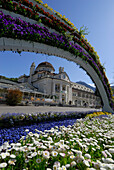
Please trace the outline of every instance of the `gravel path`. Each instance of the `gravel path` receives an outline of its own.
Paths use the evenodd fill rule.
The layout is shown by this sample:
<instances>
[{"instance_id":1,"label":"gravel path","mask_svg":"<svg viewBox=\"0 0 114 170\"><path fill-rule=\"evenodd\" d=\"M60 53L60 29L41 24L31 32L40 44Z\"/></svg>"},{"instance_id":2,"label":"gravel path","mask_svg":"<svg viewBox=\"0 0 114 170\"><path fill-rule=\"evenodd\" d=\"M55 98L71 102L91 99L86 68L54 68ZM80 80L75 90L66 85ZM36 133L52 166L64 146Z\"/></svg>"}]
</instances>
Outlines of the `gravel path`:
<instances>
[{"instance_id":1,"label":"gravel path","mask_svg":"<svg viewBox=\"0 0 114 170\"><path fill-rule=\"evenodd\" d=\"M40 112L42 113L51 111L55 112L59 112L72 111L77 111L81 112L82 110L82 112L89 111L95 111L93 110L99 111L99 109L88 108L84 108L70 107L60 107L54 106L56 107L48 106L12 106L0 105L0 114L5 113L9 113L7 112L12 113L36 113Z\"/></svg>"}]
</instances>

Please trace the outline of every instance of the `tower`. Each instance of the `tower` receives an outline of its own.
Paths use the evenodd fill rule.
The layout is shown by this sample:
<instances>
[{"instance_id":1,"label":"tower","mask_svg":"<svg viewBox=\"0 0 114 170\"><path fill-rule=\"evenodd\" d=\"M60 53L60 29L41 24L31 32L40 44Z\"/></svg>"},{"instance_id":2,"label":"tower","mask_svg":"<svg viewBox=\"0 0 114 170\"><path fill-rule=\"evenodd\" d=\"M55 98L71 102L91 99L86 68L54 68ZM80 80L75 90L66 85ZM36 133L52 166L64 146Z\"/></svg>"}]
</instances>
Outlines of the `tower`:
<instances>
[{"instance_id":1,"label":"tower","mask_svg":"<svg viewBox=\"0 0 114 170\"><path fill-rule=\"evenodd\" d=\"M64 67L59 67L59 73L65 72L64 71Z\"/></svg>"},{"instance_id":2,"label":"tower","mask_svg":"<svg viewBox=\"0 0 114 170\"><path fill-rule=\"evenodd\" d=\"M30 85L32 81L32 75L34 74L35 70L35 65L34 61L31 65L30 70Z\"/></svg>"}]
</instances>

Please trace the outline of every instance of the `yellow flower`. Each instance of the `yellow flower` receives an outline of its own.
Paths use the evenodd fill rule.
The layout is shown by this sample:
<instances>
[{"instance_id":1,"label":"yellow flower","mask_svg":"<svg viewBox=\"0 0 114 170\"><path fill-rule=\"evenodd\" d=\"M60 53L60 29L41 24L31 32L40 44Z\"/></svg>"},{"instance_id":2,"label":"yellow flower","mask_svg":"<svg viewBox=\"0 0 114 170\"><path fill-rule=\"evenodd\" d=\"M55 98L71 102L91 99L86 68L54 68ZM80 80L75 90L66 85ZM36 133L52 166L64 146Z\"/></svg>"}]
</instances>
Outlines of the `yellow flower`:
<instances>
[{"instance_id":1,"label":"yellow flower","mask_svg":"<svg viewBox=\"0 0 114 170\"><path fill-rule=\"evenodd\" d=\"M45 3L44 6L47 7L49 6Z\"/></svg>"}]
</instances>

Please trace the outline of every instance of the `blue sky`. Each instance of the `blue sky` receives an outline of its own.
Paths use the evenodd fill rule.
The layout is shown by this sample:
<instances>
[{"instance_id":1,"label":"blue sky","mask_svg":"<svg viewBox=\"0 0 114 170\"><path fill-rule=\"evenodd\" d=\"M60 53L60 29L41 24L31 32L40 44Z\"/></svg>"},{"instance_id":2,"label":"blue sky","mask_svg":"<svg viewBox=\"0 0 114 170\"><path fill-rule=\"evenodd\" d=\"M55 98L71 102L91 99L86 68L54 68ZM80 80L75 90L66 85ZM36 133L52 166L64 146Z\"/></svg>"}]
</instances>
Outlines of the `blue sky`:
<instances>
[{"instance_id":1,"label":"blue sky","mask_svg":"<svg viewBox=\"0 0 114 170\"><path fill-rule=\"evenodd\" d=\"M113 50L114 46L114 18L113 20L114 14L114 0L59 0L45 0L42 2L46 3L55 10L66 16L66 18L69 18L74 25L79 29L83 25L88 27L88 31L90 32L86 37L93 47L94 47L98 54L100 58L101 63L106 69L106 74L108 78L110 83L114 83L114 54ZM36 66L41 62L46 61L51 62L55 69L55 72L58 72L59 68L59 66L63 66L65 70L69 76L71 80L71 81L75 82L80 80L90 84L92 84L92 82L88 76L87 77L86 72L79 68L75 63L67 61L64 59L52 56L47 56L39 54L24 52L22 52L21 57L19 54L10 52L0 52L0 75L3 75L7 77L18 77L21 75L25 74L29 75L29 69L32 62L35 62Z\"/></svg>"}]
</instances>

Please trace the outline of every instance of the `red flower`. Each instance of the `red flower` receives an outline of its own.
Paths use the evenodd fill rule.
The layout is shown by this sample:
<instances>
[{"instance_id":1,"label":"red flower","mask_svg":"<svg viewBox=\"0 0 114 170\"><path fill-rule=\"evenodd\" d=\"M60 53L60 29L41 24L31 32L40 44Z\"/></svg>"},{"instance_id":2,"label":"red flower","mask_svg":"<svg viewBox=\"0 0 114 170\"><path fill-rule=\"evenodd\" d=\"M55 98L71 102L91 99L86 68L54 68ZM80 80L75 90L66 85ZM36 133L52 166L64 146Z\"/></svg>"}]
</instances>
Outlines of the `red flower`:
<instances>
[{"instance_id":1,"label":"red flower","mask_svg":"<svg viewBox=\"0 0 114 170\"><path fill-rule=\"evenodd\" d=\"M38 8L38 5L36 3L35 7Z\"/></svg>"},{"instance_id":2,"label":"red flower","mask_svg":"<svg viewBox=\"0 0 114 170\"><path fill-rule=\"evenodd\" d=\"M33 3L31 2L30 3L30 4L33 8Z\"/></svg>"}]
</instances>

